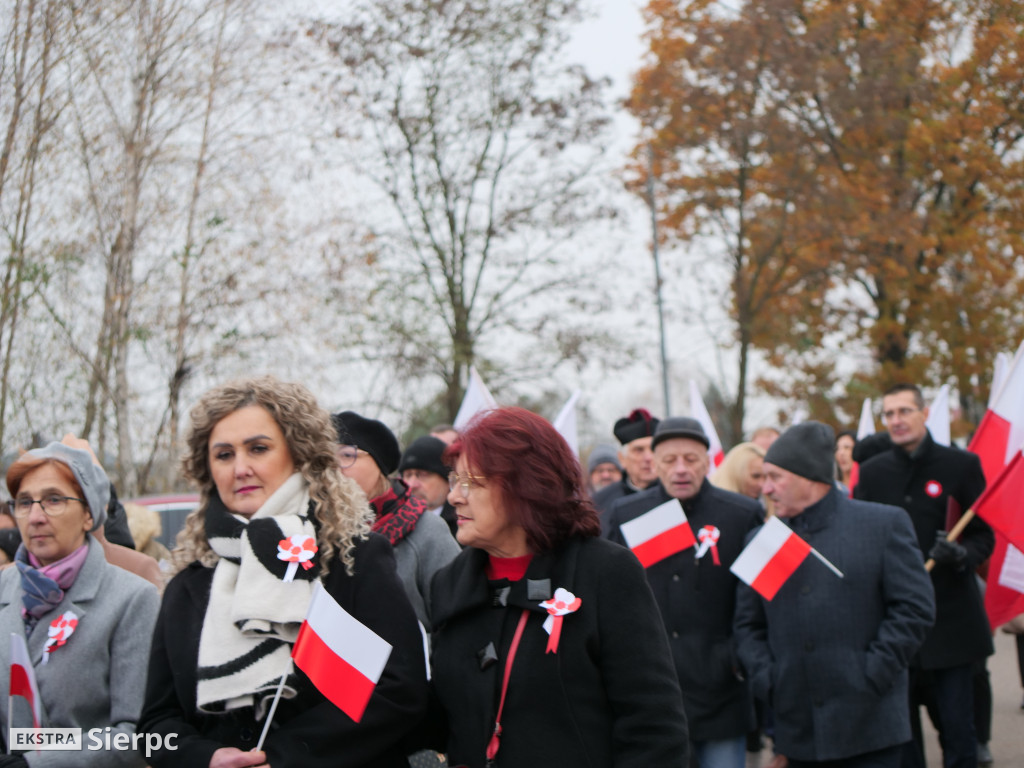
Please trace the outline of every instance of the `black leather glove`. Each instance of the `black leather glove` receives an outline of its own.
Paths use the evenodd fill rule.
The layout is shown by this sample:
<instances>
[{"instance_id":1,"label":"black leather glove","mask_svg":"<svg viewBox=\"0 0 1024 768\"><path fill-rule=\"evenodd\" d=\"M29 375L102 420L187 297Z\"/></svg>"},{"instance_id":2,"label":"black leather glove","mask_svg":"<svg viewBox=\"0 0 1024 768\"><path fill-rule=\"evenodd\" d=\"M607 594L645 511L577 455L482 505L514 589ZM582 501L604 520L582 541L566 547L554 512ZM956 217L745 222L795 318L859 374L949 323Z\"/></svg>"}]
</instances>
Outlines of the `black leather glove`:
<instances>
[{"instance_id":1,"label":"black leather glove","mask_svg":"<svg viewBox=\"0 0 1024 768\"><path fill-rule=\"evenodd\" d=\"M24 757L18 753L14 755L4 755L0 756L0 768L28 768L28 764Z\"/></svg>"},{"instance_id":2,"label":"black leather glove","mask_svg":"<svg viewBox=\"0 0 1024 768\"><path fill-rule=\"evenodd\" d=\"M962 567L966 561L967 555L967 550L961 545L953 541L946 540L947 532L941 530L936 532L936 539L935 543L928 553L929 558L934 560L936 564L949 565L956 567Z\"/></svg>"}]
</instances>

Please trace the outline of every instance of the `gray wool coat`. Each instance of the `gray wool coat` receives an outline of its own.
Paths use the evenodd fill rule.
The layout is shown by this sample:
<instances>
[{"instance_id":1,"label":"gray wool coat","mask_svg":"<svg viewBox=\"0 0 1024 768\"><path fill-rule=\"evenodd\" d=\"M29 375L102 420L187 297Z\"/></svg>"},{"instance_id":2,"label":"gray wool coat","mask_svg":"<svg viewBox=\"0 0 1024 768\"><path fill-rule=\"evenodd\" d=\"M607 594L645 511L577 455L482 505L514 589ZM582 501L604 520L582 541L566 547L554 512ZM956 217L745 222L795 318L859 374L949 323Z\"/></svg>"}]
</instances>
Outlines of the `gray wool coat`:
<instances>
[{"instance_id":1,"label":"gray wool coat","mask_svg":"<svg viewBox=\"0 0 1024 768\"><path fill-rule=\"evenodd\" d=\"M428 511L422 514L415 527L409 534L397 542L393 548L398 574L419 620L429 633L431 629L429 597L431 582L435 573L453 560L461 551L458 544L451 534L447 524L439 517Z\"/></svg>"},{"instance_id":2,"label":"gray wool coat","mask_svg":"<svg viewBox=\"0 0 1024 768\"><path fill-rule=\"evenodd\" d=\"M933 589L908 516L899 508L847 499L834 488L820 501L786 523L844 574L840 579L811 553L769 602L742 582L739 587L734 628L738 651L755 696L771 704L775 713L775 744L781 754L803 761L837 760L901 744L911 737L908 706L908 665L933 624L935 609Z\"/></svg>"},{"instance_id":3,"label":"gray wool coat","mask_svg":"<svg viewBox=\"0 0 1024 768\"><path fill-rule=\"evenodd\" d=\"M103 748L108 735L133 734L143 705L150 647L160 600L153 584L106 561L100 544L91 536L87 536L89 550L84 565L60 605L42 617L26 640L42 700L42 726L47 727L81 727L83 748L80 752L44 751L25 753L29 766L126 768L145 765L145 760L134 750L90 749L89 729L98 729ZM11 633L26 635L22 612L20 572L12 565L0 573L0 690L9 690L10 678ZM69 609L78 616L78 626L63 646L53 650L47 663L40 663L50 623ZM15 698L14 727L32 727L32 715L26 700ZM5 740L10 726L7 707L0 707L0 723Z\"/></svg>"}]
</instances>

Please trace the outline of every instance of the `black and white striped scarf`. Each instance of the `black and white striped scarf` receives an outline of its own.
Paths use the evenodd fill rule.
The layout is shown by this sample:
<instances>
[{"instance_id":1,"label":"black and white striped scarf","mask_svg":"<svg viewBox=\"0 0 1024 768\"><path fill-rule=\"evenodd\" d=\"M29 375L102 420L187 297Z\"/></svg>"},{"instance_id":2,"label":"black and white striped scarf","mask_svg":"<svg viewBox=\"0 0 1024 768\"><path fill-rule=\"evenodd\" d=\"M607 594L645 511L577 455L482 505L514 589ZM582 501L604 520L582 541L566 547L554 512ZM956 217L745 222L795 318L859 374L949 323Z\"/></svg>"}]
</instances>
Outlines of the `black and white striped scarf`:
<instances>
[{"instance_id":1,"label":"black and white striped scarf","mask_svg":"<svg viewBox=\"0 0 1024 768\"><path fill-rule=\"evenodd\" d=\"M280 541L295 534L317 537L306 482L298 472L283 483L248 521L229 512L218 497L212 498L206 512L206 534L211 547L220 558L216 565L199 643L197 705L201 712L220 713L253 705L260 720L283 674L290 672L282 694L286 699L295 696L294 675L290 653L309 604L314 581L320 572L319 555L313 556L313 568L296 568L293 581L283 581L289 564L278 557Z\"/></svg>"}]
</instances>

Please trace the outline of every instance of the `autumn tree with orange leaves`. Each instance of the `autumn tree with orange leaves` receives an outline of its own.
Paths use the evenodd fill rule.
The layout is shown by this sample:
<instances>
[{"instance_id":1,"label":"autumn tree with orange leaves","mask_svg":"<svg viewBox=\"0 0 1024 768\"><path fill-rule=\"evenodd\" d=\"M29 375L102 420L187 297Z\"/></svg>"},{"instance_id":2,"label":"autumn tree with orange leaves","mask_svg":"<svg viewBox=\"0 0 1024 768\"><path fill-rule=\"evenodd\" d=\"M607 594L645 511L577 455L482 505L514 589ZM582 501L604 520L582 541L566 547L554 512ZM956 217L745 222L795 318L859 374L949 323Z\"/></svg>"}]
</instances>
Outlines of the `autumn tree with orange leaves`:
<instances>
[{"instance_id":1,"label":"autumn tree with orange leaves","mask_svg":"<svg viewBox=\"0 0 1024 768\"><path fill-rule=\"evenodd\" d=\"M1007 0L968 3L904 0L841 3L769 0L732 4L651 0L646 9L650 53L628 103L645 128L637 158L652 145L662 197L659 216L668 237L708 249L727 261L740 367L732 415L734 427L742 424L751 353L761 349L771 368L758 383L765 391L804 402L814 417L840 423L852 421L861 399L897 380L956 385L965 417L975 424L983 411L994 357L999 350L1015 348L1024 330L1022 237L1024 219L1024 62L1017 50L1024 31L1024 6ZM845 350L871 360L849 382L836 379L835 357ZM647 170L639 158L633 172L641 185Z\"/></svg>"}]
</instances>

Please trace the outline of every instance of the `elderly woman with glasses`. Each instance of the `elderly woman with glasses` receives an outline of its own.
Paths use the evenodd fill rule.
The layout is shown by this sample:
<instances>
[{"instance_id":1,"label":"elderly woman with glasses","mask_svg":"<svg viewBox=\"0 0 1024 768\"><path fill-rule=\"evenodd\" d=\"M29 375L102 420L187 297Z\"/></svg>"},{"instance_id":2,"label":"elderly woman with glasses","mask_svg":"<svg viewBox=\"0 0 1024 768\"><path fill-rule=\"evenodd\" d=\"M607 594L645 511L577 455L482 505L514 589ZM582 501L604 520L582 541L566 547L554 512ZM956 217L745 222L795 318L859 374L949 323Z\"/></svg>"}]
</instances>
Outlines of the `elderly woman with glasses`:
<instances>
[{"instance_id":1,"label":"elderly woman with glasses","mask_svg":"<svg viewBox=\"0 0 1024 768\"><path fill-rule=\"evenodd\" d=\"M0 689L22 693L11 697L10 707L0 707L0 733L7 739L10 728L82 728L82 746L78 751L36 751L32 745L9 743L0 764L4 768L23 766L143 766L145 760L132 748L143 700L141 681L145 678L151 638L159 601L154 585L106 561L103 549L92 533L104 524L109 496L109 480L89 451L57 442L25 453L7 470L6 481L12 498L9 504L24 542L15 554L15 567L4 569L0 581ZM12 660L29 665L37 683L39 712L33 712L31 686L24 671L11 681ZM92 729L101 734L99 750L88 734ZM15 659L15 647L27 648L27 658Z\"/></svg>"},{"instance_id":2,"label":"elderly woman with glasses","mask_svg":"<svg viewBox=\"0 0 1024 768\"><path fill-rule=\"evenodd\" d=\"M207 392L191 411L184 470L200 488L200 506L188 516L175 553L183 566L166 588L154 637L141 730L174 743L150 756L153 768L336 767L408 768L402 740L427 710L427 689L422 638L396 572L390 544L370 531L370 513L362 491L338 471L334 433L329 416L305 387L267 376L231 382ZM354 638L368 636L351 628L361 625L391 646L361 715L343 711L322 694L306 674L311 665L293 666L291 654L311 602L325 593L350 617L342 625L337 618L305 634L312 644L347 641L347 661L369 677L354 659L367 659L365 650L353 655ZM271 707L277 690L284 691L275 713ZM255 749L266 729L262 750Z\"/></svg>"},{"instance_id":3,"label":"elderly woman with glasses","mask_svg":"<svg viewBox=\"0 0 1024 768\"><path fill-rule=\"evenodd\" d=\"M364 417L351 410L331 415L338 437L338 462L342 473L356 481L370 501L374 519L372 530L386 536L393 547L399 575L419 620L428 631L431 626L429 604L429 586L436 572L455 558L460 550L442 518L427 512L425 501L412 496L404 481L389 479L399 465L401 453L398 442L392 431L382 422Z\"/></svg>"},{"instance_id":4,"label":"elderly woman with glasses","mask_svg":"<svg viewBox=\"0 0 1024 768\"><path fill-rule=\"evenodd\" d=\"M435 746L444 746L452 766L586 765L596 768L687 766L688 758L686 718L663 623L640 563L630 551L600 538L599 519L585 489L580 464L564 440L546 420L521 408L499 408L477 419L446 452L447 463L454 465L449 502L456 508L459 542L468 547L432 581L433 682L439 707L431 721Z\"/></svg>"}]
</instances>

